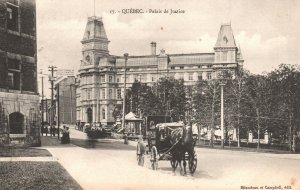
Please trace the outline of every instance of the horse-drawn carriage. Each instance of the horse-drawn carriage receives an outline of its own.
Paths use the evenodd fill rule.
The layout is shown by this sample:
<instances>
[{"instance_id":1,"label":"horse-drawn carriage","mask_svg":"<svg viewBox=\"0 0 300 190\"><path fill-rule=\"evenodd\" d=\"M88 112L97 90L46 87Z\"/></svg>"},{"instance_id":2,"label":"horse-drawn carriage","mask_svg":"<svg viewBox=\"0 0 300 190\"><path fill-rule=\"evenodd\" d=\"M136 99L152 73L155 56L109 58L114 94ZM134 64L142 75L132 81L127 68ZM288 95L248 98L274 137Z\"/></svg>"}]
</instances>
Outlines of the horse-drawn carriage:
<instances>
[{"instance_id":1,"label":"horse-drawn carriage","mask_svg":"<svg viewBox=\"0 0 300 190\"><path fill-rule=\"evenodd\" d=\"M197 140L193 137L192 130L192 126L187 126L183 123L179 122L177 123L164 123L158 124L154 127L150 128L150 131L148 131L148 144L150 156L151 166L153 170L156 170L158 166L158 161L163 160L169 160L174 173L179 163L181 170L181 175L186 174L186 160L188 163L188 167L191 174L195 172L197 165L197 156L194 147ZM181 161L183 162L184 170L182 170Z\"/></svg>"}]
</instances>

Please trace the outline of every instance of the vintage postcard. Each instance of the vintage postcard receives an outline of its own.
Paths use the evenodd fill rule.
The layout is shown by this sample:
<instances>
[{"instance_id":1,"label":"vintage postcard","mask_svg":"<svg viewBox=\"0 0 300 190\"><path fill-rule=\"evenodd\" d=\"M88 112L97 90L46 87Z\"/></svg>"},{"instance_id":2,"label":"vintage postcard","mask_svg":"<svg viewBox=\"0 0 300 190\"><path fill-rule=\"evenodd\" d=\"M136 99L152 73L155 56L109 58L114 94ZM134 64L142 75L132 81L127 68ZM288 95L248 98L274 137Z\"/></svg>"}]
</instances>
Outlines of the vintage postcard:
<instances>
[{"instance_id":1,"label":"vintage postcard","mask_svg":"<svg viewBox=\"0 0 300 190\"><path fill-rule=\"evenodd\" d=\"M97 190L102 189L125 190L145 189L234 190L300 190L300 75L299 54L300 28L300 3L296 0L204 0L200 1L192 0L121 0L0 0L0 189L76 189Z\"/></svg>"}]
</instances>

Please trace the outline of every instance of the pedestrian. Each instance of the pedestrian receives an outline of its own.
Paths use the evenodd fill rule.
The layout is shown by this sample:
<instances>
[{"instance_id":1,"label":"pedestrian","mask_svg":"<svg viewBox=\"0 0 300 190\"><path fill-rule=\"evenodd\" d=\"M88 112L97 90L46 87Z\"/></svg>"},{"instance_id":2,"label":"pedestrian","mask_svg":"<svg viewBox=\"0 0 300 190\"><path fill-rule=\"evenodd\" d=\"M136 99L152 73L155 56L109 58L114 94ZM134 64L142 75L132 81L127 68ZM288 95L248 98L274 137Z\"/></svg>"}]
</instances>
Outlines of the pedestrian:
<instances>
[{"instance_id":1,"label":"pedestrian","mask_svg":"<svg viewBox=\"0 0 300 190\"><path fill-rule=\"evenodd\" d=\"M61 143L64 144L66 143L66 127L67 126L63 125L63 128L61 132L62 132L62 134Z\"/></svg>"},{"instance_id":2,"label":"pedestrian","mask_svg":"<svg viewBox=\"0 0 300 190\"><path fill-rule=\"evenodd\" d=\"M50 136L53 136L53 128L54 127L50 126Z\"/></svg>"},{"instance_id":3,"label":"pedestrian","mask_svg":"<svg viewBox=\"0 0 300 190\"><path fill-rule=\"evenodd\" d=\"M137 157L138 165L143 166L144 164L144 160L145 148L145 144L144 144L142 135L140 136L139 137L137 145Z\"/></svg>"},{"instance_id":4,"label":"pedestrian","mask_svg":"<svg viewBox=\"0 0 300 190\"><path fill-rule=\"evenodd\" d=\"M55 126L51 126L53 127L52 131L53 129L52 133L55 138L56 129Z\"/></svg>"},{"instance_id":5,"label":"pedestrian","mask_svg":"<svg viewBox=\"0 0 300 190\"><path fill-rule=\"evenodd\" d=\"M41 134L43 137L44 130L44 126L42 124L41 130Z\"/></svg>"},{"instance_id":6,"label":"pedestrian","mask_svg":"<svg viewBox=\"0 0 300 190\"><path fill-rule=\"evenodd\" d=\"M46 136L48 135L48 126L45 126L44 128Z\"/></svg>"},{"instance_id":7,"label":"pedestrian","mask_svg":"<svg viewBox=\"0 0 300 190\"><path fill-rule=\"evenodd\" d=\"M70 141L70 136L69 127L66 127L66 143L68 143L69 145Z\"/></svg>"}]
</instances>

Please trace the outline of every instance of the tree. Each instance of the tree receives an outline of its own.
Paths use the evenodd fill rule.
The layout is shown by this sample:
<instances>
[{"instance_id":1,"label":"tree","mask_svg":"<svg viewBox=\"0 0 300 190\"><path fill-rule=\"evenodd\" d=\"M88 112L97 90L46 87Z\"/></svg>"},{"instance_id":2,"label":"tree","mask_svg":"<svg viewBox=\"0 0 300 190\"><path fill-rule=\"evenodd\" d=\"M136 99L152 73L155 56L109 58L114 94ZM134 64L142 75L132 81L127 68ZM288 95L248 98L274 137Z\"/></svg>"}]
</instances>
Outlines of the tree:
<instances>
[{"instance_id":1,"label":"tree","mask_svg":"<svg viewBox=\"0 0 300 190\"><path fill-rule=\"evenodd\" d=\"M257 132L258 141L257 144L257 150L259 150L260 146L260 141L261 131L262 131L267 128L266 120L261 119L270 113L270 107L269 107L271 100L271 94L269 82L266 76L260 75L253 75L249 77L248 77L246 82L247 90L247 101L249 109L249 113L248 118L255 118L256 122L256 127L253 128L255 132Z\"/></svg>"},{"instance_id":2,"label":"tree","mask_svg":"<svg viewBox=\"0 0 300 190\"><path fill-rule=\"evenodd\" d=\"M128 91L126 99L126 107L127 113L131 111L135 113L135 114L146 115L156 115L158 110L160 109L160 104L157 97L155 95L150 87L137 81L133 83L132 87L128 89Z\"/></svg>"},{"instance_id":3,"label":"tree","mask_svg":"<svg viewBox=\"0 0 300 190\"><path fill-rule=\"evenodd\" d=\"M234 79L228 81L227 88L225 89L229 89L227 91L228 97L226 102L227 113L232 113L233 117L231 117L237 131L237 146L240 147L240 137L241 123L241 107L245 108L243 104L245 100L246 94L246 80L249 75L249 71L244 70L240 69Z\"/></svg>"},{"instance_id":4,"label":"tree","mask_svg":"<svg viewBox=\"0 0 300 190\"><path fill-rule=\"evenodd\" d=\"M183 80L177 80L172 77L163 77L165 78L160 78L157 84L153 87L154 92L158 92L156 96L160 105L157 106L160 110L159 114L164 115L171 115L174 120L176 121L180 120L180 116L184 116L185 115L187 99L186 98L186 94L184 85Z\"/></svg>"},{"instance_id":5,"label":"tree","mask_svg":"<svg viewBox=\"0 0 300 190\"><path fill-rule=\"evenodd\" d=\"M277 110L272 112L273 117L281 118L277 123L283 123L283 126L288 126L288 130L286 133L288 137L289 143L289 149L292 151L296 151L296 141L297 133L299 130L299 122L298 118L300 118L300 71L299 66L293 65L281 64L278 69L271 72L268 76L270 80L272 85L273 103L273 110ZM277 126L277 131L283 131L285 130Z\"/></svg>"},{"instance_id":6,"label":"tree","mask_svg":"<svg viewBox=\"0 0 300 190\"><path fill-rule=\"evenodd\" d=\"M213 148L214 144L215 127L216 115L217 111L216 110L221 106L217 106L219 102L219 94L218 87L219 89L219 84L217 80L210 80L208 81L198 81L195 86L194 88L193 99L193 103L194 117L196 122L203 126L207 126L210 130L211 134L210 144Z\"/></svg>"}]
</instances>

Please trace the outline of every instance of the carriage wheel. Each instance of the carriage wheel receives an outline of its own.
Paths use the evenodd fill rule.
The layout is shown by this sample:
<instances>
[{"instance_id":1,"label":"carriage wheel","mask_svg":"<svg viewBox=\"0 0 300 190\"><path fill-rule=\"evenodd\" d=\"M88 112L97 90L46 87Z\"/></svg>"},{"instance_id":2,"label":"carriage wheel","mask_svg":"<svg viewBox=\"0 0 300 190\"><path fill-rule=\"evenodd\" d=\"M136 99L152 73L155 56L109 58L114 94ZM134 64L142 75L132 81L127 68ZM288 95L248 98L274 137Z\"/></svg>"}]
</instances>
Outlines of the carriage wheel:
<instances>
[{"instance_id":1,"label":"carriage wheel","mask_svg":"<svg viewBox=\"0 0 300 190\"><path fill-rule=\"evenodd\" d=\"M193 154L189 156L189 170L192 175L196 170L197 166L197 156L194 150L193 153Z\"/></svg>"},{"instance_id":2,"label":"carriage wheel","mask_svg":"<svg viewBox=\"0 0 300 190\"><path fill-rule=\"evenodd\" d=\"M171 160L170 163L172 168L175 169L177 168L178 164L179 163L175 160Z\"/></svg>"},{"instance_id":3,"label":"carriage wheel","mask_svg":"<svg viewBox=\"0 0 300 190\"><path fill-rule=\"evenodd\" d=\"M153 170L157 170L158 166L158 155L157 148L154 146L152 146L151 151L151 156L150 160L151 162L151 166Z\"/></svg>"}]
</instances>

